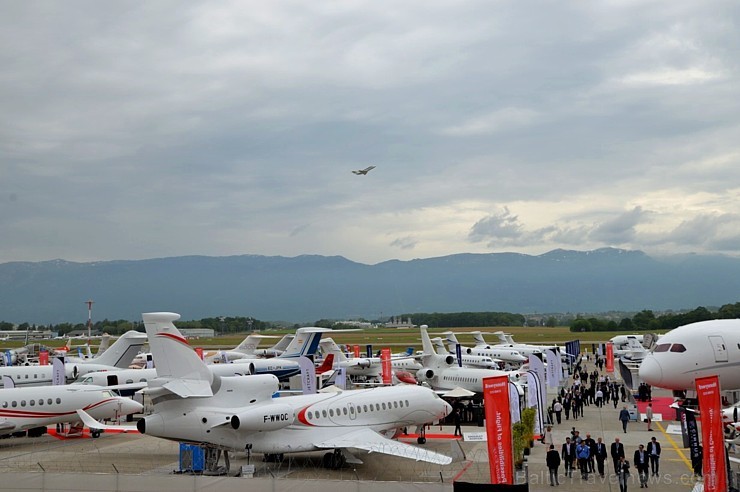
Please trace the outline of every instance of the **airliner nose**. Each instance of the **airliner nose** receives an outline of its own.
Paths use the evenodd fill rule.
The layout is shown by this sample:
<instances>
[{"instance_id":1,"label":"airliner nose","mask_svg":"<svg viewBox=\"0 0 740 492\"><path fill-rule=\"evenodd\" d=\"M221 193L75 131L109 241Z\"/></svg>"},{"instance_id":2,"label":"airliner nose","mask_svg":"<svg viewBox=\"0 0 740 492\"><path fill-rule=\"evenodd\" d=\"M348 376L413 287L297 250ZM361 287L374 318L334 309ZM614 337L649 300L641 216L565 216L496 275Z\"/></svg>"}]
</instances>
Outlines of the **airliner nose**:
<instances>
[{"instance_id":1,"label":"airliner nose","mask_svg":"<svg viewBox=\"0 0 740 492\"><path fill-rule=\"evenodd\" d=\"M642 362L639 369L639 374L640 380L649 384L649 385L660 386L663 376L661 367L655 356L651 354L646 357Z\"/></svg>"}]
</instances>

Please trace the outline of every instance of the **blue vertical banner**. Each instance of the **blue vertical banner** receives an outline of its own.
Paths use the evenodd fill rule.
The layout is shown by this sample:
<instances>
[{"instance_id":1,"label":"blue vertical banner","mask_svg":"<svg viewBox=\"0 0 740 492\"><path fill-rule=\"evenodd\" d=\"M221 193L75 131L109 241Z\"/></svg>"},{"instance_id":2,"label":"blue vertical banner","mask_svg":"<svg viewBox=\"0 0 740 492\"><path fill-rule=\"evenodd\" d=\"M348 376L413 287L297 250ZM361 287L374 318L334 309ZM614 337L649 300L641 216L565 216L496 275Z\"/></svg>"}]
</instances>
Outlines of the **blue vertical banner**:
<instances>
[{"instance_id":1,"label":"blue vertical banner","mask_svg":"<svg viewBox=\"0 0 740 492\"><path fill-rule=\"evenodd\" d=\"M366 354L368 358L372 358L373 356L372 350L372 346L371 344L367 344L366 347Z\"/></svg>"},{"instance_id":2,"label":"blue vertical banner","mask_svg":"<svg viewBox=\"0 0 740 492\"><path fill-rule=\"evenodd\" d=\"M461 345L458 342L455 345L456 355L459 368L463 366Z\"/></svg>"}]
</instances>

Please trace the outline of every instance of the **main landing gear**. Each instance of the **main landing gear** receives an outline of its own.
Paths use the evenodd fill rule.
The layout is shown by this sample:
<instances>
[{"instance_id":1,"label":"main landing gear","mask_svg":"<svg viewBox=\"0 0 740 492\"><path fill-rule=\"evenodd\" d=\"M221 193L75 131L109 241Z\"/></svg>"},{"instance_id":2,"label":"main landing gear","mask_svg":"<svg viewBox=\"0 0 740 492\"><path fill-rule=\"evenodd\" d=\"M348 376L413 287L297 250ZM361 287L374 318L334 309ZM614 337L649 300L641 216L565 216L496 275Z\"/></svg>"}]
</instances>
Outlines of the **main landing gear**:
<instances>
[{"instance_id":1,"label":"main landing gear","mask_svg":"<svg viewBox=\"0 0 740 492\"><path fill-rule=\"evenodd\" d=\"M322 463L323 467L329 469L334 469L336 470L341 468L346 464L346 459L341 450L342 449L336 449L332 452L328 452L323 456Z\"/></svg>"}]
</instances>

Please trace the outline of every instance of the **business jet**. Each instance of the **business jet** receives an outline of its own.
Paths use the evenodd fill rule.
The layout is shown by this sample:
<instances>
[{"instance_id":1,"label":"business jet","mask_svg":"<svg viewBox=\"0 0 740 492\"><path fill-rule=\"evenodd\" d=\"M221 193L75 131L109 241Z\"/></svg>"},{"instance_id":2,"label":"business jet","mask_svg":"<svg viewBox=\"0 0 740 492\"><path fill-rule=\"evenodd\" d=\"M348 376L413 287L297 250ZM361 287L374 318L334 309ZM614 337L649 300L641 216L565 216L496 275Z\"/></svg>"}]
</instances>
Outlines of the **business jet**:
<instances>
[{"instance_id":1,"label":"business jet","mask_svg":"<svg viewBox=\"0 0 740 492\"><path fill-rule=\"evenodd\" d=\"M376 379L382 377L382 361L380 357L358 357L348 358L332 338L325 338L320 341L321 353L334 355L334 367L345 367L347 375L372 378ZM408 384L416 384L416 380L411 373L417 371L423 366L415 361L413 356L405 356L392 356L391 361L392 378L394 377L400 382L404 382Z\"/></svg>"},{"instance_id":2,"label":"business jet","mask_svg":"<svg viewBox=\"0 0 740 492\"><path fill-rule=\"evenodd\" d=\"M131 330L125 333L101 355L95 358L71 364L65 364L65 382L71 382L80 375L95 371L115 370L121 368L127 368L135 356L146 342L146 334ZM35 366L0 367L0 378L7 376L11 378L16 387L31 386L43 386L52 384L53 365Z\"/></svg>"},{"instance_id":3,"label":"business jet","mask_svg":"<svg viewBox=\"0 0 740 492\"><path fill-rule=\"evenodd\" d=\"M468 355L483 356L489 357L511 363L521 364L528 361L528 358L523 356L518 350L504 347L500 348L493 346L487 348L481 347L466 347L461 345L461 349L463 353ZM459 344L455 332L445 332L446 338L450 350L453 354L456 351L455 346Z\"/></svg>"},{"instance_id":4,"label":"business jet","mask_svg":"<svg viewBox=\"0 0 740 492\"><path fill-rule=\"evenodd\" d=\"M387 387L276 398L272 397L278 389L278 379L272 375L258 375L242 378L222 378L213 374L195 353L172 323L180 317L174 313L144 313L143 318L156 366L158 378L150 382L147 391L153 403L153 413L138 421L137 428L141 433L175 441L196 443L224 450L251 450L279 460L284 453L324 450L335 450L324 455L324 464L328 467L339 467L345 463L348 447L441 464L449 464L452 458L390 439L400 428L424 424L445 417L452 408L429 389L419 386Z\"/></svg>"},{"instance_id":5,"label":"business jet","mask_svg":"<svg viewBox=\"0 0 740 492\"><path fill-rule=\"evenodd\" d=\"M695 386L695 379L718 374L722 390L735 390L740 388L740 319L719 319L693 323L676 328L661 337L654 350L643 359L639 369L640 379L647 384L673 390L693 390Z\"/></svg>"},{"instance_id":6,"label":"business jet","mask_svg":"<svg viewBox=\"0 0 740 492\"><path fill-rule=\"evenodd\" d=\"M468 355L462 352L461 356L462 366L467 367L493 369L501 369L503 362L487 356L482 356ZM435 350L438 355L452 355L456 356L456 354L451 354L445 346L443 341L440 337L430 339L434 346Z\"/></svg>"},{"instance_id":7,"label":"business jet","mask_svg":"<svg viewBox=\"0 0 740 492\"><path fill-rule=\"evenodd\" d=\"M427 324L420 327L422 342L422 353L421 360L423 368L416 372L416 378L419 382L428 384L433 390L444 391L451 390L459 387L477 393L483 393L483 378L506 376L511 380L516 382L519 378L519 373L488 369L464 367L460 367L457 363L456 357L451 354L447 355L440 355L436 353L427 331Z\"/></svg>"},{"instance_id":8,"label":"business jet","mask_svg":"<svg viewBox=\"0 0 740 492\"><path fill-rule=\"evenodd\" d=\"M0 389L0 435L4 435L27 431L29 436L38 436L44 434L47 425L59 423L77 423L81 420L75 410L83 409L96 419L117 419L122 416L140 412L143 408L141 404L130 399L115 395L112 391L100 387L71 385L69 386L55 386ZM94 431L93 437L99 436L99 431Z\"/></svg>"},{"instance_id":9,"label":"business jet","mask_svg":"<svg viewBox=\"0 0 740 492\"><path fill-rule=\"evenodd\" d=\"M364 169L357 170L353 170L352 173L356 175L367 175L369 171L373 170L376 166L372 165L374 166L370 166Z\"/></svg>"},{"instance_id":10,"label":"business jet","mask_svg":"<svg viewBox=\"0 0 740 492\"><path fill-rule=\"evenodd\" d=\"M293 333L281 337L258 334L249 334L239 345L232 349L214 352L206 355L206 362L211 362L216 361L227 362L246 358L250 359L276 357L281 355L287 348L294 337ZM259 349L258 346L261 340L268 338L280 338L279 342L273 346L268 348Z\"/></svg>"},{"instance_id":11,"label":"business jet","mask_svg":"<svg viewBox=\"0 0 740 492\"><path fill-rule=\"evenodd\" d=\"M501 331L497 331L493 333L499 338L499 343L492 345L488 344L483 337L483 333L479 331L471 332L478 347L502 348L507 347L516 350L527 358L531 355L536 355L541 358L546 350L552 350L559 351L562 349L556 345L532 344L521 343L514 340L512 334Z\"/></svg>"}]
</instances>

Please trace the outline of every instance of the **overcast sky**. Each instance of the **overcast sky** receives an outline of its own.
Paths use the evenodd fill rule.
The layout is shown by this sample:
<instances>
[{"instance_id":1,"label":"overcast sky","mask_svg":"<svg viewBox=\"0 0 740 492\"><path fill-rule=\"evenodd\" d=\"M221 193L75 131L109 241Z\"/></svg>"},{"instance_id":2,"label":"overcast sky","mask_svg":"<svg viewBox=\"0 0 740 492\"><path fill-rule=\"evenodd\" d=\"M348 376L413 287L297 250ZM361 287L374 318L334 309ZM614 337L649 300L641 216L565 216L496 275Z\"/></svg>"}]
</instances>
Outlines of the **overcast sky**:
<instances>
[{"instance_id":1,"label":"overcast sky","mask_svg":"<svg viewBox=\"0 0 740 492\"><path fill-rule=\"evenodd\" d=\"M654 254L692 252L740 255L740 4L737 0L475 1L321 1L2 2L0 16L0 262L61 259L85 261L192 255L338 255L365 263L473 252L513 252L540 254L556 248L587 250L607 246L642 250ZM350 172L370 165L378 166L364 177Z\"/></svg>"}]
</instances>

